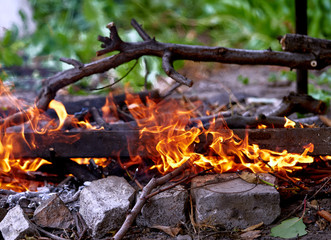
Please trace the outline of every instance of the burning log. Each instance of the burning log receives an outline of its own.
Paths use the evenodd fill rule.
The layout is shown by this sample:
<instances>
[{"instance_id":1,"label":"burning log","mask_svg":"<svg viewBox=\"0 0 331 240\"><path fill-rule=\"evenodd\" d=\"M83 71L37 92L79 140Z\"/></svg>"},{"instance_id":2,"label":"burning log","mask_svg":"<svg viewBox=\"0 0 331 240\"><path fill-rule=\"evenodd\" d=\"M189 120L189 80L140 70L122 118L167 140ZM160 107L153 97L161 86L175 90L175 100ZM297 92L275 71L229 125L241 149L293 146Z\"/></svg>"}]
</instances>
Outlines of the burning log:
<instances>
[{"instance_id":1,"label":"burning log","mask_svg":"<svg viewBox=\"0 0 331 240\"><path fill-rule=\"evenodd\" d=\"M69 158L82 157L86 158L91 157L97 158L106 157L130 157L127 140L129 139L132 144L131 148L137 150L131 152L131 156L139 155L144 158L147 157L147 153L137 151L139 144L139 130L130 129L121 129L123 130L105 131L102 130L98 131L68 132L60 132L56 135L43 135L32 133L26 133L24 138L28 141L35 140L36 148L31 149L19 133L12 135L17 147L13 151L13 157L18 158L33 158L38 157L50 159L50 148L54 149L56 153L56 157ZM310 143L314 144L314 152L309 154L316 156L321 155L331 155L331 141L330 143L331 128L308 128L304 129L298 128L292 129L234 129L233 132L243 140L247 133L249 144L258 144L261 148L280 151L285 150L292 153L302 153L304 146ZM217 132L227 134L230 130L223 129ZM200 144L205 144L207 140L201 139ZM74 136L76 140L72 140Z\"/></svg>"}]
</instances>

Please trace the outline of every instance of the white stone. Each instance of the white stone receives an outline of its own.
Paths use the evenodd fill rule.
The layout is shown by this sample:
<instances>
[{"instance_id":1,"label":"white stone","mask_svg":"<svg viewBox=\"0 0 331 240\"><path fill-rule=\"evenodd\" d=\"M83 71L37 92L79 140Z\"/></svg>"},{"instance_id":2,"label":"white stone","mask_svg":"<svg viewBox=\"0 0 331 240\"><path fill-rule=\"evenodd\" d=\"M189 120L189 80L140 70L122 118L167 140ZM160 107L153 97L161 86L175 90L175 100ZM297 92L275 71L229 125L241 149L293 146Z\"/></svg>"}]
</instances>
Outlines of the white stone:
<instances>
[{"instance_id":1,"label":"white stone","mask_svg":"<svg viewBox=\"0 0 331 240\"><path fill-rule=\"evenodd\" d=\"M93 237L98 238L102 237L110 231L118 229L124 221L131 205L133 204L135 193L135 191L124 178L113 176L110 177L94 181L87 187L83 189L80 195L80 209L79 211L88 226L92 229Z\"/></svg>"},{"instance_id":2,"label":"white stone","mask_svg":"<svg viewBox=\"0 0 331 240\"><path fill-rule=\"evenodd\" d=\"M0 230L4 239L6 240L10 240L25 239L25 237L30 235L34 235L35 231L34 227L22 209L18 204L17 206L8 211L8 212L4 218L0 223Z\"/></svg>"}]
</instances>

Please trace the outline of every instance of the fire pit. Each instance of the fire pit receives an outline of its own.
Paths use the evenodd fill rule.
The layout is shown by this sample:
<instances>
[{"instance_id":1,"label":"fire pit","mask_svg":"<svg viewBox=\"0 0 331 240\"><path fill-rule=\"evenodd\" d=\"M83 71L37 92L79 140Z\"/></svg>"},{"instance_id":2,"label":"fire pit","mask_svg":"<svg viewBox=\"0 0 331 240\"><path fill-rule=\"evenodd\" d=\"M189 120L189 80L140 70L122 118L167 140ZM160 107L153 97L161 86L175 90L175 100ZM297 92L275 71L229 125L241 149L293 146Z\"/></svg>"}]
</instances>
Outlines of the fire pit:
<instances>
[{"instance_id":1,"label":"fire pit","mask_svg":"<svg viewBox=\"0 0 331 240\"><path fill-rule=\"evenodd\" d=\"M0 224L0 229L5 239L17 239L27 234L43 233L51 238L55 235L42 228L62 229L69 228L78 239L88 234L95 238L105 237L110 231L119 229L114 239L121 239L137 217L137 225L160 229L175 237L179 232L177 224L184 224L189 218L193 227L220 226L228 230L235 228L241 229L261 223L270 224L280 215L280 193L289 198L298 192L315 196L319 193L329 194L331 129L327 127L317 128L298 119L294 121L282 116L297 112L309 112L320 114L326 111L325 104L306 95L292 94L284 98L279 108L267 113L254 116L233 115L221 110L212 115L200 99L178 98L169 98L170 94L181 85L191 86L192 82L174 70L172 62L177 59L277 65L294 67L321 68L329 64L329 60L322 58L314 65L310 64L316 59L310 53L270 52L243 52L231 49L193 47L160 43L149 37L134 20L133 25L145 41L136 44L124 42L120 39L114 24L109 24L110 37L100 37L104 50L98 51L99 55L119 49L120 54L85 65L71 59L61 59L75 67L50 78L37 99L35 107L25 106L18 99L13 99L7 89L1 84L2 95L12 100L9 107L2 112L1 127L1 188L6 200L2 207L11 208ZM57 90L85 76L104 71L135 58L139 58L143 54L162 56L164 71L178 83L164 96L155 91L121 96L109 96L103 100L102 106L93 106L68 115L63 103L53 99ZM7 230L17 223L19 231ZM34 224L27 218L26 213L33 215ZM208 110L203 116L199 116L202 110ZM139 189L137 199L134 204L135 193ZM283 42L293 36L287 35ZM38 192L23 192L30 189ZM52 183L49 187L44 181ZM219 200L220 204L212 205Z\"/></svg>"}]
</instances>

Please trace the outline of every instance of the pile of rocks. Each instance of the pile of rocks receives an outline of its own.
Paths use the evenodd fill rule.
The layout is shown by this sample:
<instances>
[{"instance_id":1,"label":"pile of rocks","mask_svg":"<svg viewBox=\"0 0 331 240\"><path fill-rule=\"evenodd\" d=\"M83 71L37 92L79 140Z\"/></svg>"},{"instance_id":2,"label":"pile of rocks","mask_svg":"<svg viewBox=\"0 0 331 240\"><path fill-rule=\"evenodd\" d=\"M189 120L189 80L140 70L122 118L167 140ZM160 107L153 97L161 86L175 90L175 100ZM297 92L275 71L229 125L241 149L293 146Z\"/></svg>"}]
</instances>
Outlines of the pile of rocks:
<instances>
[{"instance_id":1,"label":"pile of rocks","mask_svg":"<svg viewBox=\"0 0 331 240\"><path fill-rule=\"evenodd\" d=\"M207 224L211 226L220 226L226 229L243 228L262 222L269 225L280 215L280 200L279 193L271 186L259 184L258 185L246 182L234 174L221 174L219 175L207 175L194 178L189 189L179 185L166 191L160 193L151 198L143 208L136 220L136 224L143 227L164 226L177 226L190 220L187 214L191 211L190 206L194 208L195 224ZM94 181L71 195L54 193L43 193L44 200L40 200L40 205L34 209L30 206L33 211L28 214L21 205L26 198L23 194L19 196L13 195L9 197L7 201L15 199L16 205L7 212L0 223L0 230L4 239L20 239L26 236L38 234L42 228L53 229L72 229L76 227L76 233L83 234L88 228L93 238L102 238L111 232L119 229L139 194L123 177L111 176L106 178ZM270 175L264 175L268 182L274 181ZM189 204L189 199L193 200L193 205ZM78 224L80 217L83 224ZM33 204L30 200L29 205Z\"/></svg>"}]
</instances>

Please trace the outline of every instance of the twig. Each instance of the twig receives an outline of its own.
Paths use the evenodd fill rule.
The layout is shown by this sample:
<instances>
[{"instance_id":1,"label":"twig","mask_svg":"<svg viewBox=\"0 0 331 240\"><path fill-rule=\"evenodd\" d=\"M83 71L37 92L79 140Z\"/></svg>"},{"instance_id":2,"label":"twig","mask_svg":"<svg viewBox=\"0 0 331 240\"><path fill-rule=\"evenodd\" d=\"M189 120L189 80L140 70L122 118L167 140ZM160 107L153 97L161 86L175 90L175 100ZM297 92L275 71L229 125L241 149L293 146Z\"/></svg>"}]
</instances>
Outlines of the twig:
<instances>
[{"instance_id":1,"label":"twig","mask_svg":"<svg viewBox=\"0 0 331 240\"><path fill-rule=\"evenodd\" d=\"M175 70L173 66L172 53L168 50L166 50L163 55L162 60L162 67L166 74L173 79L179 83L183 84L190 87L193 85L193 81L187 78L180 74L176 71Z\"/></svg>"},{"instance_id":2,"label":"twig","mask_svg":"<svg viewBox=\"0 0 331 240\"><path fill-rule=\"evenodd\" d=\"M146 92L148 86L147 85L148 81L148 77L150 73L149 65L145 57L143 60L145 67L145 71L144 84L144 88Z\"/></svg>"},{"instance_id":3,"label":"twig","mask_svg":"<svg viewBox=\"0 0 331 240\"><path fill-rule=\"evenodd\" d=\"M146 33L138 22L134 19L132 19L131 22L131 24L138 33L140 36L144 41L151 40L151 37Z\"/></svg>"},{"instance_id":4,"label":"twig","mask_svg":"<svg viewBox=\"0 0 331 240\"><path fill-rule=\"evenodd\" d=\"M101 127L102 127L106 130L110 130L111 128L100 115L98 110L94 107L93 106L90 110L91 114L92 114L93 118L97 124Z\"/></svg>"},{"instance_id":5,"label":"twig","mask_svg":"<svg viewBox=\"0 0 331 240\"><path fill-rule=\"evenodd\" d=\"M80 69L84 67L84 64L77 60L68 58L61 57L59 60L66 63L74 66L75 68Z\"/></svg>"},{"instance_id":6,"label":"twig","mask_svg":"<svg viewBox=\"0 0 331 240\"><path fill-rule=\"evenodd\" d=\"M67 238L63 238L53 234L47 231L36 225L35 224L36 229L52 239L57 240L68 240Z\"/></svg>"},{"instance_id":7,"label":"twig","mask_svg":"<svg viewBox=\"0 0 331 240\"><path fill-rule=\"evenodd\" d=\"M148 198L147 197L151 192L152 190L158 186L162 185L183 172L183 171L189 167L191 163L195 161L195 157L192 157L186 161L179 167L173 171L169 173L164 176L157 179L156 178L152 178L149 182L143 189L141 194L135 205L128 215L127 216L123 224L119 230L115 235L113 238L115 240L119 240L123 238L127 232L141 210Z\"/></svg>"},{"instance_id":8,"label":"twig","mask_svg":"<svg viewBox=\"0 0 331 240\"><path fill-rule=\"evenodd\" d=\"M308 199L309 201L315 197L329 182L331 179L331 178L329 178L315 193Z\"/></svg>"},{"instance_id":9,"label":"twig","mask_svg":"<svg viewBox=\"0 0 331 240\"><path fill-rule=\"evenodd\" d=\"M177 87L178 89L181 85L182 87L182 84L177 82L173 85L172 86L168 92L164 94L161 98L164 99L171 95L174 91L177 91Z\"/></svg>"},{"instance_id":10,"label":"twig","mask_svg":"<svg viewBox=\"0 0 331 240\"><path fill-rule=\"evenodd\" d=\"M129 69L127 73L117 80L110 84L102 87L89 89L92 91L97 90L103 90L101 89L109 88L113 86L128 76L130 72L134 69L138 62L138 61L137 59L133 66Z\"/></svg>"},{"instance_id":11,"label":"twig","mask_svg":"<svg viewBox=\"0 0 331 240\"><path fill-rule=\"evenodd\" d=\"M188 176L185 178L169 186L162 189L160 189L151 193L147 196L146 197L147 199L151 198L156 195L160 193L168 190L171 189L180 184L190 180L192 179L213 169L213 166L212 168L206 169L198 173Z\"/></svg>"}]
</instances>

